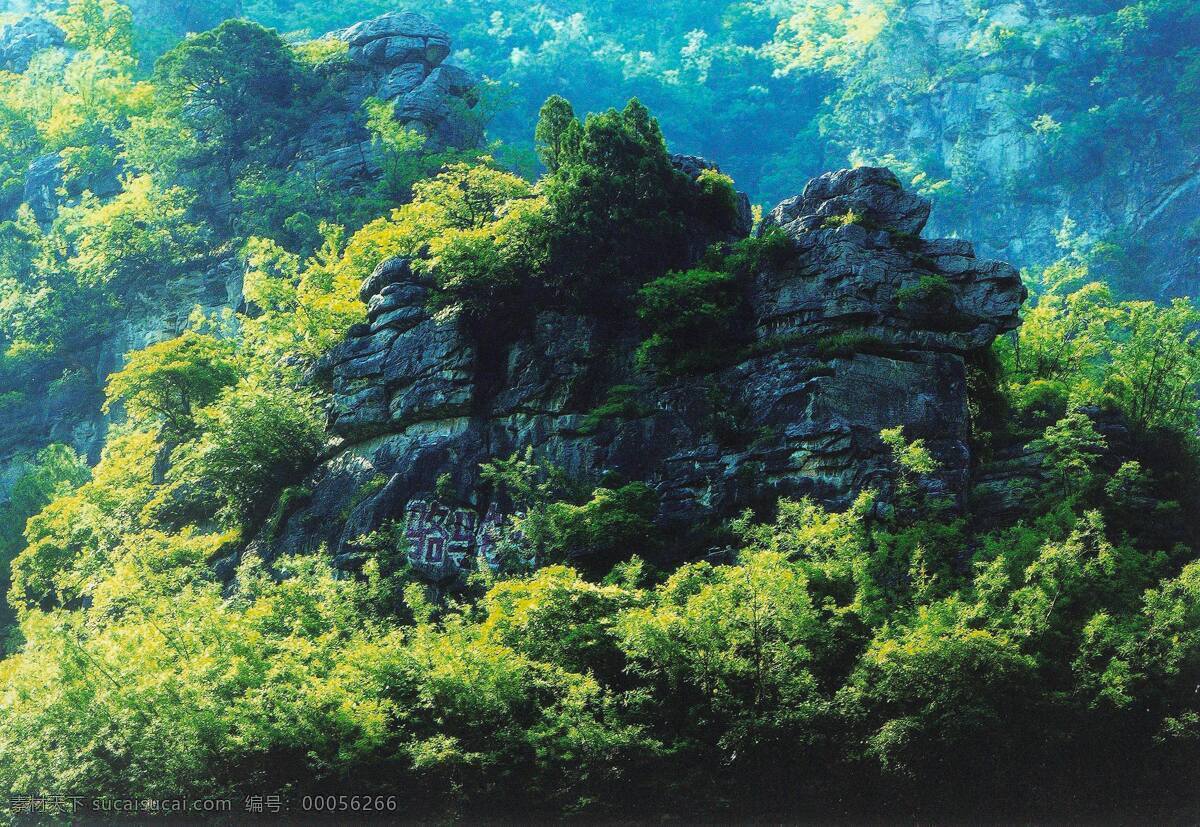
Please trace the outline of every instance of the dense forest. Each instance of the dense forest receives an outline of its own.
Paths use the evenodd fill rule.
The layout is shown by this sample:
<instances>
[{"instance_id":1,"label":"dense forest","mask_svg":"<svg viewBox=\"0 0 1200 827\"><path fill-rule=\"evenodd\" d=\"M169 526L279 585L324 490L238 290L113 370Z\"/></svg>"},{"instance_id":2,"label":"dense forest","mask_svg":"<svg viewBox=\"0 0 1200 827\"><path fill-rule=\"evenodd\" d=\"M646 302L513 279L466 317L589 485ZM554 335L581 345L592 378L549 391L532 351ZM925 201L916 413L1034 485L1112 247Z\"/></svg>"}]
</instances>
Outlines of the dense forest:
<instances>
[{"instance_id":1,"label":"dense forest","mask_svg":"<svg viewBox=\"0 0 1200 827\"><path fill-rule=\"evenodd\" d=\"M1200 801L1200 307L1180 293L1200 280L1191 189L1146 159L1194 163L1200 128L1200 11L1188 0L1071 0L1034 15L1031 3L958 2L927 49L929 4L908 1L420 4L416 17L346 28L398 9L384 0L216 2L203 23L108 0L10 6L0 38L0 350L0 493L0 790L8 795L154 800L279 798L294 816L311 796L354 794L403 819L1115 820L1186 820ZM567 414L550 444L618 459L630 432L695 448L681 464L737 462L724 494L699 484L684 505L665 476L602 472L540 446L547 398ZM469 508L505 502L503 518L450 577L413 553L414 493ZM511 404L510 441L482 461L452 448L404 498L369 450L477 428L499 401ZM910 378L918 415L878 393L832 413L855 427L797 436L787 427L815 420L821 384L859 369ZM1149 198L1163 224L1072 211L1085 185L1132 194L1159 175L1173 183ZM760 324L771 285L814 283L817 260L857 281ZM987 233L985 211L1006 225L979 243L1024 265L1020 291L962 240L924 241L926 198L938 232ZM728 388L770 374L783 386L750 389L791 406L793 421L761 425ZM379 93L408 70L420 75L395 98ZM516 374L545 396L510 399ZM680 410L687 436L657 425ZM804 458L788 439L825 441ZM345 495L322 512L322 485ZM861 280L900 272L886 290ZM809 178L852 165L859 176Z\"/></svg>"}]
</instances>

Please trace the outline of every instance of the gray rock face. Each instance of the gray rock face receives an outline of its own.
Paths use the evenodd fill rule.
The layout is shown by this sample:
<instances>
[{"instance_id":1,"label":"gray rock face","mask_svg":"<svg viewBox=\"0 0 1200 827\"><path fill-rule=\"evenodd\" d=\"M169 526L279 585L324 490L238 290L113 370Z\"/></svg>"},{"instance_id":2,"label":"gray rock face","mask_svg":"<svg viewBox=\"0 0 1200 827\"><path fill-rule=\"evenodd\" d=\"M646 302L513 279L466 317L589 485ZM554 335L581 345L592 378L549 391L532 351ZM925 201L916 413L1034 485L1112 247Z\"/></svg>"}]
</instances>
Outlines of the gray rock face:
<instances>
[{"instance_id":1,"label":"gray rock face","mask_svg":"<svg viewBox=\"0 0 1200 827\"><path fill-rule=\"evenodd\" d=\"M344 555L356 537L390 520L414 519L413 560L435 579L455 576L446 554L469 566L492 535L465 530L453 546L451 522L481 526L504 505L490 500L479 482L478 464L532 446L535 454L578 478L598 482L605 474L645 481L661 495L659 523L676 533L780 496L807 496L843 508L862 490L891 488L893 471L878 431L900 425L909 438L924 438L942 464L929 489L962 502L969 488L971 466L965 359L1014 326L1025 292L1017 272L1005 264L978 260L966 241L923 241L917 236L929 205L898 187L887 170L861 169L822 176L772 214L793 245L785 263L757 274L750 288L752 340L736 364L713 374L663 382L634 369L632 355L641 333L613 330L591 318L546 312L500 353L482 353L454 319L434 318L426 308L427 290L403 260L385 262L363 285L371 320L331 356L324 368L335 395L329 423L341 446L307 484L315 493L274 540L274 551L295 550L323 540ZM587 417L617 384L633 388L635 414L601 419ZM851 207L873 223L825 225L825 217L843 215ZM376 477L387 482L380 492L359 502L356 491ZM434 488L447 474L457 501L439 502Z\"/></svg>"},{"instance_id":2,"label":"gray rock face","mask_svg":"<svg viewBox=\"0 0 1200 827\"><path fill-rule=\"evenodd\" d=\"M825 174L809 182L802 195L786 200L771 211L763 226L788 226L800 221L804 230L817 229L832 219L854 215L861 224L911 236L919 236L930 216L931 206L929 202L904 189L894 174L889 169L862 167Z\"/></svg>"},{"instance_id":3,"label":"gray rock face","mask_svg":"<svg viewBox=\"0 0 1200 827\"><path fill-rule=\"evenodd\" d=\"M64 189L64 175L61 167L62 157L58 152L37 158L31 163L26 175L22 201L30 206L35 217L42 226L47 227L53 222L61 205L67 200L77 198L85 189L100 198L109 198L121 192L120 176L122 171L119 165L115 168L89 174L73 181Z\"/></svg>"},{"instance_id":4,"label":"gray rock face","mask_svg":"<svg viewBox=\"0 0 1200 827\"><path fill-rule=\"evenodd\" d=\"M60 28L41 17L29 16L20 19L0 30L0 70L21 73L27 69L34 55L47 48L62 47L65 43L65 34Z\"/></svg>"},{"instance_id":5,"label":"gray rock face","mask_svg":"<svg viewBox=\"0 0 1200 827\"><path fill-rule=\"evenodd\" d=\"M930 87L926 93L899 104L893 95L877 94L878 108L865 114L873 125L875 153L882 154L906 147L928 169L948 169L961 184L975 189L960 207L936 204L930 225L933 232L973 238L983 255L1002 258L1020 267L1049 264L1062 256L1055 234L1069 216L1079 232L1097 240L1111 238L1129 253L1145 276L1138 279L1137 289L1149 297L1200 296L1200 233L1195 232L1200 210L1200 159L1195 140L1177 119L1165 118L1141 135L1136 148L1115 149L1099 161L1070 168L1067 172L1040 172L1050 161L1046 143L1031 129L1029 113L1010 103L1021 98L1027 85L1041 81L1043 68L1021 51L980 49L973 43L988 26L1013 30L1029 41L1053 43L1052 60L1073 62L1079 47L1060 34L1064 8L1052 0L1016 0L978 5L942 0L917 0L907 5L905 26L913 48L927 48L958 61L963 71ZM1096 8L1076 20L1084 27ZM1007 181L1032 182L1010 190Z\"/></svg>"},{"instance_id":6,"label":"gray rock face","mask_svg":"<svg viewBox=\"0 0 1200 827\"><path fill-rule=\"evenodd\" d=\"M363 124L362 106L369 97L394 102L396 120L426 136L428 149L477 147L483 136L483 124L470 114L476 103L473 91L479 80L461 68L442 63L451 53L451 42L447 33L421 16L411 13L390 13L325 36L347 44L347 60L335 79L344 91L342 106L314 123L300 140L300 161L341 182L363 181L378 175L381 168L378 154Z\"/></svg>"},{"instance_id":7,"label":"gray rock face","mask_svg":"<svg viewBox=\"0 0 1200 827\"><path fill-rule=\"evenodd\" d=\"M57 193L63 182L63 174L60 167L61 161L59 154L53 153L36 159L30 166L26 176L23 197L32 210L39 223L44 226L52 222L56 214L61 200Z\"/></svg>"}]
</instances>

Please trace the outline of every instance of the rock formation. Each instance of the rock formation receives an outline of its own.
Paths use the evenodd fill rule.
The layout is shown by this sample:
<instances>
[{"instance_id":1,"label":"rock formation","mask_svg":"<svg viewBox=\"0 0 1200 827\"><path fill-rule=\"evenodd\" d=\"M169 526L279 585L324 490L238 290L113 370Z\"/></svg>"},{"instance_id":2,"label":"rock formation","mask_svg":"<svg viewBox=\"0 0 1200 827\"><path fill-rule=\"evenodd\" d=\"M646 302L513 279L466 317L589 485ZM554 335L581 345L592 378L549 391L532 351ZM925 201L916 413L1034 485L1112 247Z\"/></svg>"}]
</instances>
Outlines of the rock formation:
<instances>
[{"instance_id":1,"label":"rock formation","mask_svg":"<svg viewBox=\"0 0 1200 827\"><path fill-rule=\"evenodd\" d=\"M26 16L0 30L0 70L21 73L27 69L33 57L39 52L49 48L62 47L65 43L65 34L59 27L41 17L35 16Z\"/></svg>"},{"instance_id":2,"label":"rock formation","mask_svg":"<svg viewBox=\"0 0 1200 827\"><path fill-rule=\"evenodd\" d=\"M380 170L361 116L363 101L370 96L397 100L397 118L430 136L430 148L475 146L482 138L482 124L471 116L473 77L443 62L451 50L450 38L440 29L414 14L390 14L328 36L346 40L350 58L333 79L341 99L331 101L328 113L295 143L294 156L279 162L351 188ZM52 382L46 377L46 393L31 397L11 412L0 440L0 500L4 500L26 457L52 441L69 444L95 461L105 438L106 420L100 413L105 377L123 366L125 354L182 333L195 306L209 312L240 305L242 275L237 259L224 257L203 269L126 297L124 313L107 336L76 358L85 368L71 374L69 382ZM44 226L49 224L70 192L64 195L57 153L34 160L25 178L24 197ZM0 32L0 61L14 59L48 45L61 45L61 31L38 17L28 17ZM165 15L164 20L193 26L208 19L187 13L187 4L157 4L143 12ZM94 174L84 182L93 193L105 198L120 191L116 170Z\"/></svg>"},{"instance_id":3,"label":"rock formation","mask_svg":"<svg viewBox=\"0 0 1200 827\"><path fill-rule=\"evenodd\" d=\"M532 447L536 455L581 480L644 480L662 499L658 523L681 536L692 526L728 517L749 504L803 494L840 508L868 487L888 492L893 474L879 431L901 425L909 438L924 438L942 465L929 488L962 503L969 488L971 469L966 373L968 357L989 346L998 333L1016 328L1025 289L1012 266L978 259L967 241L920 239L930 204L904 189L888 169L861 168L823 175L773 211L763 225L781 227L792 245L786 263L757 273L749 290L751 342L733 366L712 375L662 381L635 369L632 354L639 331L605 332L593 317L547 312L502 353L484 353L453 319L434 318L426 307L429 288L402 258L384 262L362 287L370 316L324 365L334 396L329 425L338 447L307 483L312 495L265 544L281 552L325 542L350 566L354 538L391 520L408 522L414 562L434 578L447 578L489 549L504 502L490 501L479 483L479 463ZM617 386L631 397L627 416L587 416Z\"/></svg>"},{"instance_id":4,"label":"rock formation","mask_svg":"<svg viewBox=\"0 0 1200 827\"><path fill-rule=\"evenodd\" d=\"M362 105L369 97L394 102L396 119L426 136L428 149L466 148L478 145L484 135L482 122L470 114L477 101L473 94L479 80L463 69L443 62L452 51L448 33L418 15L410 13L390 13L325 36L347 44L347 63L339 69L336 81L342 90L342 104L321 115L300 141L299 160L310 164L322 175L346 184L378 175L380 163L361 117Z\"/></svg>"}]
</instances>

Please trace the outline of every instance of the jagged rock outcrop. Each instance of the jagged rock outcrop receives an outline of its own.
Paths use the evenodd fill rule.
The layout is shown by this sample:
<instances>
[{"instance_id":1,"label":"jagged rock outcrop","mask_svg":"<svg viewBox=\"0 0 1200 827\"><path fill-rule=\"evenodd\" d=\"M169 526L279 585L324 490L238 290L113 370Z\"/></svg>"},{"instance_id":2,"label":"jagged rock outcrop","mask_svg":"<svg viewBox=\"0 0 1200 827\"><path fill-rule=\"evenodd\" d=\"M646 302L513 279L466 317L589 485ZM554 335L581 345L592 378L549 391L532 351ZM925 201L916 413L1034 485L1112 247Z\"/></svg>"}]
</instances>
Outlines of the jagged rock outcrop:
<instances>
[{"instance_id":1,"label":"jagged rock outcrop","mask_svg":"<svg viewBox=\"0 0 1200 827\"><path fill-rule=\"evenodd\" d=\"M919 239L930 205L903 188L888 170L864 168L824 175L771 213L764 225L781 227L793 247L785 262L758 272L749 287L750 343L733 366L709 375L663 382L635 369L632 356L640 331L612 332L593 318L546 311L502 353L483 353L454 320L431 316L426 303L429 288L402 259L385 262L362 286L370 317L325 365L334 393L329 426L342 445L308 482L312 497L267 541L278 553L324 542L348 556L354 538L388 520L407 520L414 562L435 579L445 579L490 547L505 503L489 501L479 482L479 463L532 446L536 454L575 477L599 482L603 477L646 481L662 498L658 523L677 534L781 495L809 495L837 508L869 487L888 492L893 474L878 432L900 424L910 438L924 438L943 466L929 487L962 502L971 474L966 359L1015 326L1025 291L1016 269L1002 263L978 260L967 241ZM632 397L624 415L602 418L587 415L617 386Z\"/></svg>"},{"instance_id":2,"label":"jagged rock outcrop","mask_svg":"<svg viewBox=\"0 0 1200 827\"><path fill-rule=\"evenodd\" d=\"M426 136L428 149L477 147L483 136L483 122L471 114L478 101L473 92L479 80L465 70L444 62L451 52L451 40L446 32L421 16L411 13L391 13L324 36L347 45L346 63L339 69L336 81L342 89L342 102L317 119L300 141L300 161L307 162L320 173L342 182L363 180L380 174L380 160L362 119L362 105L369 97L394 102L396 120Z\"/></svg>"},{"instance_id":3,"label":"jagged rock outcrop","mask_svg":"<svg viewBox=\"0 0 1200 827\"><path fill-rule=\"evenodd\" d=\"M0 30L0 70L21 73L26 71L33 57L44 49L64 46L66 38L65 34L58 26L39 16L26 16Z\"/></svg>"}]
</instances>

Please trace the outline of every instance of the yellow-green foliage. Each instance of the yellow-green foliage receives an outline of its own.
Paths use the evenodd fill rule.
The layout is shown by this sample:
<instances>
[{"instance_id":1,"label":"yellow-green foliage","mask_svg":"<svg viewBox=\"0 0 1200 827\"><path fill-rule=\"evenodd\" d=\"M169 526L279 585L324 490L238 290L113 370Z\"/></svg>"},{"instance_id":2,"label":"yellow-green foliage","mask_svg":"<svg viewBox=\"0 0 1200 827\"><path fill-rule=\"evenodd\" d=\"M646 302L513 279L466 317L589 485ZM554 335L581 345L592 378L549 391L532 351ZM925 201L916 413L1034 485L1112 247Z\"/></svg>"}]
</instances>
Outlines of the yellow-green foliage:
<instances>
[{"instance_id":1,"label":"yellow-green foliage","mask_svg":"<svg viewBox=\"0 0 1200 827\"><path fill-rule=\"evenodd\" d=\"M153 434L133 432L110 441L100 462L92 472L92 479L71 493L56 498L41 512L30 519L25 532L27 546L13 562L12 593L10 598L16 608L49 603L61 604L79 597L94 585L93 579L106 563L107 553L120 544L122 536L143 528L142 511L153 495L152 472L158 447Z\"/></svg>"},{"instance_id":2,"label":"yellow-green foliage","mask_svg":"<svg viewBox=\"0 0 1200 827\"><path fill-rule=\"evenodd\" d=\"M768 50L780 73L818 70L844 71L862 56L884 29L896 4L894 0L850 0L846 2L831 0L819 0L797 7L792 14L781 19Z\"/></svg>"},{"instance_id":3,"label":"yellow-green foliage","mask_svg":"<svg viewBox=\"0 0 1200 827\"><path fill-rule=\"evenodd\" d=\"M184 433L192 427L196 411L214 402L223 388L235 383L240 373L233 342L188 330L181 336L133 353L122 370L109 376L106 388L105 412L109 411L114 402L122 402L126 413L135 424L148 425L160 422L176 433Z\"/></svg>"},{"instance_id":4,"label":"yellow-green foliage","mask_svg":"<svg viewBox=\"0 0 1200 827\"><path fill-rule=\"evenodd\" d=\"M106 202L86 197L80 205L62 210L56 226L73 251L67 263L82 287L110 286L119 289L171 279L204 256L204 228L190 218L191 195L180 187L157 189L148 175L128 178L121 194Z\"/></svg>"},{"instance_id":5,"label":"yellow-green foliage","mask_svg":"<svg viewBox=\"0 0 1200 827\"><path fill-rule=\"evenodd\" d=\"M1164 428L1185 432L1196 428L1200 382L1200 312L1189 299L1178 299L1165 306L1146 301L1117 301L1104 284L1092 282L1068 294L1046 293L1026 313L1024 324L1013 339L1000 340L995 347L1009 373L1007 392L1019 410L1045 409L1047 400L1060 399L1058 404L1050 404L1050 413L1063 414L1063 403L1105 405L1121 410L1140 429Z\"/></svg>"},{"instance_id":6,"label":"yellow-green foliage","mask_svg":"<svg viewBox=\"0 0 1200 827\"><path fill-rule=\"evenodd\" d=\"M244 285L244 296L263 313L242 323L245 338L257 350L282 356L290 353L312 358L318 357L343 340L346 331L352 324L365 320L365 308L357 297L364 267L351 258L341 228L325 225L323 245L305 262L270 240L255 238L249 241L244 253L248 265Z\"/></svg>"}]
</instances>

